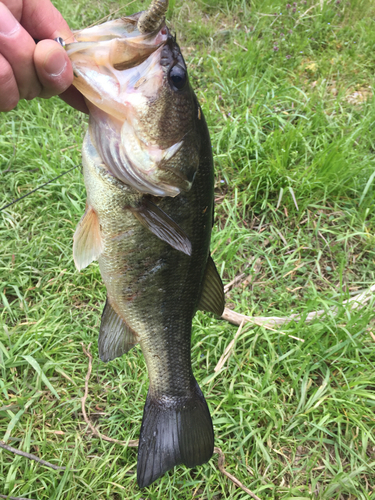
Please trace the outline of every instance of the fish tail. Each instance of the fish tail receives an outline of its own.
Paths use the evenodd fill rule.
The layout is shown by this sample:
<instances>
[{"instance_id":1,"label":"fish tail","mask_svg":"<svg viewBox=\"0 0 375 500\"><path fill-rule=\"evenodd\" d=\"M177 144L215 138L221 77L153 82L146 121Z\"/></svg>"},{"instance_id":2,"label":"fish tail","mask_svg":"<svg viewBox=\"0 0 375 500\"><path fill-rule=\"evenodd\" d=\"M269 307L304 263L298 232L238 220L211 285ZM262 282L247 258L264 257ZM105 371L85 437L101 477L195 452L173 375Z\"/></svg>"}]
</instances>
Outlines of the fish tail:
<instances>
[{"instance_id":1,"label":"fish tail","mask_svg":"<svg viewBox=\"0 0 375 500\"><path fill-rule=\"evenodd\" d=\"M206 401L196 381L194 380L193 389L189 392L189 396L179 397L162 396L158 398L153 397L148 393L144 410L139 442L137 473L137 481L140 488L148 486L176 465L183 464L191 468L207 462L212 457L214 446L214 436L212 422Z\"/></svg>"}]
</instances>

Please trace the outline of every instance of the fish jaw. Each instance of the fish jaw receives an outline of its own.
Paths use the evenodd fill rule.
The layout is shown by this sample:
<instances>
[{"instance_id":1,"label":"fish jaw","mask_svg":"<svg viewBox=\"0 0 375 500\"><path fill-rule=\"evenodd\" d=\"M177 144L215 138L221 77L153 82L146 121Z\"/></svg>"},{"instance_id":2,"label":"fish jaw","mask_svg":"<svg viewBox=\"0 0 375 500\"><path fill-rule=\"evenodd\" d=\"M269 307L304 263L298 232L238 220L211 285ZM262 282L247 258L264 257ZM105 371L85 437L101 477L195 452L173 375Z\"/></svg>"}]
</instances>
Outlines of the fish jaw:
<instances>
[{"instance_id":1,"label":"fish jaw","mask_svg":"<svg viewBox=\"0 0 375 500\"><path fill-rule=\"evenodd\" d=\"M76 35L77 42L67 45L67 52L72 61L75 76L74 85L87 97L90 113L94 118L92 127L95 146L100 152L110 173L126 184L142 193L158 196L176 196L182 191L188 191L191 187L191 183L182 172L162 168L178 153L183 141L173 142L164 148L138 134L138 115L148 108L150 100L156 99L165 78L165 72L160 64L162 48L167 39L167 30L163 26L157 33L141 35L133 25L136 18L112 21L99 26L83 30ZM122 58L122 62L114 63Z\"/></svg>"},{"instance_id":2,"label":"fish jaw","mask_svg":"<svg viewBox=\"0 0 375 500\"><path fill-rule=\"evenodd\" d=\"M136 23L138 18L137 15L127 18L123 18L94 27L85 29L75 33L75 42L66 45L65 49L72 63L75 78L73 83L80 92L94 105L120 119L125 119L127 108L124 96L139 79L137 71L132 72L124 71L138 66L148 59L150 55L165 43L168 37L168 29L163 25L159 31L148 34L142 34L137 30ZM145 67L141 67L142 71L148 70L152 60ZM151 82L155 87L158 82Z\"/></svg>"}]
</instances>

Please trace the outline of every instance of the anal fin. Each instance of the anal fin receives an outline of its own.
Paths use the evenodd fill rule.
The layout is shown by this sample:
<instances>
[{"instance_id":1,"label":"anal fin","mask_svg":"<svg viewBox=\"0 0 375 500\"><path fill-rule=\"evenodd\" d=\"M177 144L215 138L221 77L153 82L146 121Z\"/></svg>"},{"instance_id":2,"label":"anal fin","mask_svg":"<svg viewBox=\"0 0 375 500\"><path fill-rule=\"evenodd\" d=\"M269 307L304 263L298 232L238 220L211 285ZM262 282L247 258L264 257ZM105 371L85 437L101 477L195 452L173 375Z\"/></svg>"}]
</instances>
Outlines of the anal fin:
<instances>
[{"instance_id":1,"label":"anal fin","mask_svg":"<svg viewBox=\"0 0 375 500\"><path fill-rule=\"evenodd\" d=\"M136 334L117 313L113 308L108 298L107 299L102 315L98 344L99 350L99 356L102 361L107 362L121 356L130 350L139 342Z\"/></svg>"},{"instance_id":2,"label":"anal fin","mask_svg":"<svg viewBox=\"0 0 375 500\"><path fill-rule=\"evenodd\" d=\"M173 219L169 217L166 213L146 197L143 197L140 205L136 208L130 207L129 209L142 225L148 229L159 238L167 243L175 249L180 251L190 256L192 251L192 245L187 235Z\"/></svg>"},{"instance_id":3,"label":"anal fin","mask_svg":"<svg viewBox=\"0 0 375 500\"><path fill-rule=\"evenodd\" d=\"M88 207L77 226L73 239L73 256L76 267L79 271L88 266L93 261L97 259L103 250L103 245L100 233L100 227L97 215L92 207Z\"/></svg>"},{"instance_id":4,"label":"anal fin","mask_svg":"<svg viewBox=\"0 0 375 500\"><path fill-rule=\"evenodd\" d=\"M208 311L221 316L223 313L225 305L225 301L223 285L214 262L209 255L204 278L203 287L198 309Z\"/></svg>"}]
</instances>

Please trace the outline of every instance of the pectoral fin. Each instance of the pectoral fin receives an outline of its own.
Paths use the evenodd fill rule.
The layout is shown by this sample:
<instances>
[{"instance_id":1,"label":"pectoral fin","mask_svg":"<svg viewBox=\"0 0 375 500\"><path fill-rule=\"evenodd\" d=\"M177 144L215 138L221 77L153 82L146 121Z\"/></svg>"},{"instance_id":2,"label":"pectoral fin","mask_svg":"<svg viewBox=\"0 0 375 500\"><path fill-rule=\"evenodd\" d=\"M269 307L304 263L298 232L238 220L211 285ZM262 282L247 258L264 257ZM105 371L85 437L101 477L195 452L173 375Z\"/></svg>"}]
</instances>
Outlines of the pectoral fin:
<instances>
[{"instance_id":1,"label":"pectoral fin","mask_svg":"<svg viewBox=\"0 0 375 500\"><path fill-rule=\"evenodd\" d=\"M210 255L207 262L207 263L203 285L203 288L198 309L208 311L221 316L224 310L225 304L223 285L214 262Z\"/></svg>"},{"instance_id":2,"label":"pectoral fin","mask_svg":"<svg viewBox=\"0 0 375 500\"><path fill-rule=\"evenodd\" d=\"M166 213L148 199L144 197L140 206L135 208L131 207L130 210L142 225L148 229L159 238L167 243L175 249L180 251L190 256L192 251L192 246L188 237L178 224L173 221Z\"/></svg>"},{"instance_id":3,"label":"pectoral fin","mask_svg":"<svg viewBox=\"0 0 375 500\"><path fill-rule=\"evenodd\" d=\"M91 206L86 209L86 210L77 227L73 239L73 256L76 267L79 271L88 266L93 261L97 259L103 250L103 245L100 233L100 227L97 215Z\"/></svg>"},{"instance_id":4,"label":"pectoral fin","mask_svg":"<svg viewBox=\"0 0 375 500\"><path fill-rule=\"evenodd\" d=\"M99 356L102 361L107 362L123 355L135 346L138 342L136 334L115 311L107 298L106 304L103 311L99 335L98 345L99 349Z\"/></svg>"}]
</instances>

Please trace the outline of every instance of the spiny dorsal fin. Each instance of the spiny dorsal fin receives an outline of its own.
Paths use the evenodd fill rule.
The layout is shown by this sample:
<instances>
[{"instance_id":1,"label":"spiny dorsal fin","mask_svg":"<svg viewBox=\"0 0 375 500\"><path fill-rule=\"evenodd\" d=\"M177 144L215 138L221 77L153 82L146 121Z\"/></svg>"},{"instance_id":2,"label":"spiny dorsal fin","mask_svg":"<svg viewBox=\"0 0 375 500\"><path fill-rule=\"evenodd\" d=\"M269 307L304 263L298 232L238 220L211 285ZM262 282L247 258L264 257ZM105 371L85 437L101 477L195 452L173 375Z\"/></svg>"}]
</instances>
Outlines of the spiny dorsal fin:
<instances>
[{"instance_id":1,"label":"spiny dorsal fin","mask_svg":"<svg viewBox=\"0 0 375 500\"><path fill-rule=\"evenodd\" d=\"M178 224L171 219L165 212L144 196L142 202L138 207L134 208L133 207L129 208L134 215L142 225L148 229L159 238L167 243L175 249L180 251L190 256L192 251L192 246L188 237Z\"/></svg>"},{"instance_id":2,"label":"spiny dorsal fin","mask_svg":"<svg viewBox=\"0 0 375 500\"><path fill-rule=\"evenodd\" d=\"M92 207L88 207L77 226L73 239L73 256L76 267L79 271L88 266L92 261L97 260L103 249L103 245L100 233L100 227L97 215Z\"/></svg>"},{"instance_id":3,"label":"spiny dorsal fin","mask_svg":"<svg viewBox=\"0 0 375 500\"><path fill-rule=\"evenodd\" d=\"M107 362L121 356L130 350L139 342L136 334L115 311L107 297L107 299L102 316L98 343L100 360Z\"/></svg>"},{"instance_id":4,"label":"spiny dorsal fin","mask_svg":"<svg viewBox=\"0 0 375 500\"><path fill-rule=\"evenodd\" d=\"M207 262L207 264L204 279L202 293L199 304L198 309L212 312L220 316L223 314L225 303L223 285L213 260L210 255Z\"/></svg>"}]
</instances>

